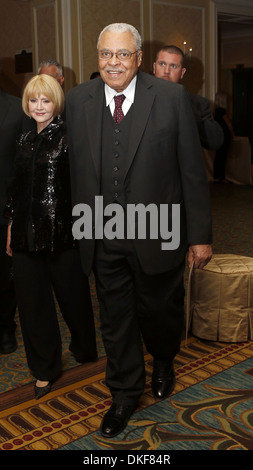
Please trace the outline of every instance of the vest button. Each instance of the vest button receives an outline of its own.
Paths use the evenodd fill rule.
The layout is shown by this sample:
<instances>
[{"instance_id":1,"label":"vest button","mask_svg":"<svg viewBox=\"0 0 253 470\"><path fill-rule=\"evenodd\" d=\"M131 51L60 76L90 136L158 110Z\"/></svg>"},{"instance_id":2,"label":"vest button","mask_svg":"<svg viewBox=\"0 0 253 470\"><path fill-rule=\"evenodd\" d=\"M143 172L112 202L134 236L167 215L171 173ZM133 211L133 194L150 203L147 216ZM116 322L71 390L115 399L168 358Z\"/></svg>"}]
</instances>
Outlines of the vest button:
<instances>
[{"instance_id":1,"label":"vest button","mask_svg":"<svg viewBox=\"0 0 253 470\"><path fill-rule=\"evenodd\" d=\"M117 139L114 143L116 144L114 145L118 145L119 143L119 141Z\"/></svg>"},{"instance_id":2,"label":"vest button","mask_svg":"<svg viewBox=\"0 0 253 470\"><path fill-rule=\"evenodd\" d=\"M114 182L115 187L116 186L118 185L118 181L116 179Z\"/></svg>"},{"instance_id":3,"label":"vest button","mask_svg":"<svg viewBox=\"0 0 253 470\"><path fill-rule=\"evenodd\" d=\"M116 165L113 169L114 172L118 171L118 167Z\"/></svg>"}]
</instances>

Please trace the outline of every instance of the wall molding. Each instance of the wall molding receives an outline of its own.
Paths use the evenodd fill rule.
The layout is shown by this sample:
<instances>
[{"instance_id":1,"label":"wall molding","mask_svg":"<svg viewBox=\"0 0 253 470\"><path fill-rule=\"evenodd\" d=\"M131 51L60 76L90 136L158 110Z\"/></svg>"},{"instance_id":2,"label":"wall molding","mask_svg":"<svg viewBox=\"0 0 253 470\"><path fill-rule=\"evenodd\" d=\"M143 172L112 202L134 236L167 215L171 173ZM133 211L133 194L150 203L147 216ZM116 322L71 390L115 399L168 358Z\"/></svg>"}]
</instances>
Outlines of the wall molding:
<instances>
[{"instance_id":1,"label":"wall molding","mask_svg":"<svg viewBox=\"0 0 253 470\"><path fill-rule=\"evenodd\" d=\"M59 8L59 0L34 0L31 2L32 14L32 27L33 39L32 37L33 45L33 68L35 73L37 72L40 60L39 57L39 38L38 17L37 19L38 14L43 8L52 7L54 12L55 32L55 56L56 60L60 60L59 22L60 15Z\"/></svg>"},{"instance_id":2,"label":"wall molding","mask_svg":"<svg viewBox=\"0 0 253 470\"><path fill-rule=\"evenodd\" d=\"M153 22L154 14L154 10L157 5L161 5L169 8L170 7L177 8L182 10L183 9L199 11L201 15L201 55L197 59L201 60L204 66L203 75L203 80L201 88L201 94L205 96L206 94L206 69L205 65L206 61L206 36L205 32L206 20L206 5L202 4L194 5L175 1L157 0L150 0L151 4L151 12L150 16L151 20L150 30L151 28L150 38L151 42L157 40L154 34L154 26ZM182 39L182 44L177 44L183 51L184 49L183 40L187 40L187 38ZM189 46L193 46L193 57L194 55L194 45L189 43Z\"/></svg>"},{"instance_id":3,"label":"wall molding","mask_svg":"<svg viewBox=\"0 0 253 470\"><path fill-rule=\"evenodd\" d=\"M248 16L249 18L253 18L253 9L252 0L241 0L239 6L237 0L229 0L229 2L225 2L224 0L211 0L210 5L210 17L209 21L210 25L210 30L211 34L212 34L210 46L210 53L212 56L210 64L210 71L212 71L212 81L211 79L212 88L211 92L213 99L217 90L218 78L218 17L219 13L225 13L233 15L239 15ZM215 54L211 53L216 50Z\"/></svg>"},{"instance_id":4,"label":"wall molding","mask_svg":"<svg viewBox=\"0 0 253 470\"><path fill-rule=\"evenodd\" d=\"M70 39L72 37L72 33L71 10L71 3L67 0L61 0L61 8L62 30L62 50L63 58L62 60L65 66L67 66L71 68L73 67L73 60L72 47Z\"/></svg>"}]
</instances>

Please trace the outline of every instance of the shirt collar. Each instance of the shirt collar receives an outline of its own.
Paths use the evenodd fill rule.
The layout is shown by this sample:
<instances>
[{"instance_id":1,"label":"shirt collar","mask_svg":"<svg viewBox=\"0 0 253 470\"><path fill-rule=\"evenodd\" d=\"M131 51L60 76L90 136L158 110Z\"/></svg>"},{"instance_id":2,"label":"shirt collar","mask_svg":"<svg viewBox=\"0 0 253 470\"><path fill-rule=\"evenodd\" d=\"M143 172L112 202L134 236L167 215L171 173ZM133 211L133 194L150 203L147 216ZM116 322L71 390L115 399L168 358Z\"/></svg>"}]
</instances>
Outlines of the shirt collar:
<instances>
[{"instance_id":1,"label":"shirt collar","mask_svg":"<svg viewBox=\"0 0 253 470\"><path fill-rule=\"evenodd\" d=\"M105 85L105 90L106 106L110 105L111 101L113 100L115 95L119 95L124 94L127 100L131 102L132 104L134 101L135 90L136 84L137 76L135 76L130 83L126 89L122 92L118 93L113 89L106 84Z\"/></svg>"}]
</instances>

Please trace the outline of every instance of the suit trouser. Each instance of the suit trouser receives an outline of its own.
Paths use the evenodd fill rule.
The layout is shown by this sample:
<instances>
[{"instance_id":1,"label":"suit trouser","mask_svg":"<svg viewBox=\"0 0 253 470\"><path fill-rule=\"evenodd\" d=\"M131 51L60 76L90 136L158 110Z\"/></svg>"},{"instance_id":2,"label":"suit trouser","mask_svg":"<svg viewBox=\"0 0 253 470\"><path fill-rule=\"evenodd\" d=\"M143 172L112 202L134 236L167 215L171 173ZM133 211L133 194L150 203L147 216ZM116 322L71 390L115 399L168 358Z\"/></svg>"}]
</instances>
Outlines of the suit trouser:
<instances>
[{"instance_id":1,"label":"suit trouser","mask_svg":"<svg viewBox=\"0 0 253 470\"><path fill-rule=\"evenodd\" d=\"M100 305L101 329L107 357L106 383L110 390L115 402L127 402L135 405L144 389L145 383L145 370L143 353L142 338L148 351L153 357L167 362L173 359L179 350L184 322L184 263L167 273L149 276L142 271L131 242L127 240L105 240L97 242L94 271L96 278L97 293Z\"/></svg>"},{"instance_id":2,"label":"suit trouser","mask_svg":"<svg viewBox=\"0 0 253 470\"><path fill-rule=\"evenodd\" d=\"M12 266L12 258L7 255L6 252L7 226L0 226L0 333L7 332L14 332L16 328L15 318L14 320L16 309L16 297L13 279Z\"/></svg>"},{"instance_id":3,"label":"suit trouser","mask_svg":"<svg viewBox=\"0 0 253 470\"><path fill-rule=\"evenodd\" d=\"M225 179L225 177L226 161L230 145L230 140L226 140L223 144L221 148L216 151L215 159L214 160L213 175L214 179L220 179L221 181Z\"/></svg>"},{"instance_id":4,"label":"suit trouser","mask_svg":"<svg viewBox=\"0 0 253 470\"><path fill-rule=\"evenodd\" d=\"M94 321L88 281L82 270L78 249L68 249L56 254L28 253L17 252L13 254L14 279L15 283L20 320L28 364L35 377L41 380L52 380L59 376L61 371L61 339L54 297L52 287L53 287L62 315L68 326L71 334L70 350L76 355L87 361L97 359Z\"/></svg>"}]
</instances>

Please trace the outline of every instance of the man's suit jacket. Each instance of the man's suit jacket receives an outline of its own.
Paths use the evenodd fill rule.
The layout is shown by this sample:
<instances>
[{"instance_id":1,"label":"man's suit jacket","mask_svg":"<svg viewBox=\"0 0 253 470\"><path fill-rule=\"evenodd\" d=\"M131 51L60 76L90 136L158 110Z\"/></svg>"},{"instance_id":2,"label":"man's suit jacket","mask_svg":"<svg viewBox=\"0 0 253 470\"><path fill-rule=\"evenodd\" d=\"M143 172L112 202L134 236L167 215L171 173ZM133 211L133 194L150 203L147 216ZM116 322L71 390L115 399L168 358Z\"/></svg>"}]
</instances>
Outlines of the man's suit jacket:
<instances>
[{"instance_id":1,"label":"man's suit jacket","mask_svg":"<svg viewBox=\"0 0 253 470\"><path fill-rule=\"evenodd\" d=\"M195 117L199 133L201 144L204 148L208 149L215 150L219 149L222 145L224 140L224 134L222 129L220 125L214 119L211 109L210 104L208 99L199 95L195 94L189 93L190 100L192 105L193 112Z\"/></svg>"},{"instance_id":2,"label":"man's suit jacket","mask_svg":"<svg viewBox=\"0 0 253 470\"><path fill-rule=\"evenodd\" d=\"M8 187L11 183L11 179L13 175L13 166L16 150L16 140L18 136L22 131L22 124L24 115L21 104L21 99L7 94L0 90L0 225L6 225L7 221L2 215L6 200L6 192Z\"/></svg>"},{"instance_id":3,"label":"man's suit jacket","mask_svg":"<svg viewBox=\"0 0 253 470\"><path fill-rule=\"evenodd\" d=\"M211 244L211 216L208 186L197 128L189 100L183 86L156 78L143 72L138 72L129 137L129 145L126 151L126 162L124 180L126 199L128 204L168 204L170 218L172 204L180 204L181 212L181 242L178 249L161 251L161 238L154 240L134 240L136 251L142 267L146 273L153 274L165 272L180 264L183 260L189 244ZM100 195L102 118L104 103L104 83L100 77L71 89L67 95L66 104L72 187L73 205L84 203L89 205L94 213L95 197ZM89 274L93 261L95 243L94 239L80 239L81 258L85 272Z\"/></svg>"}]
</instances>

